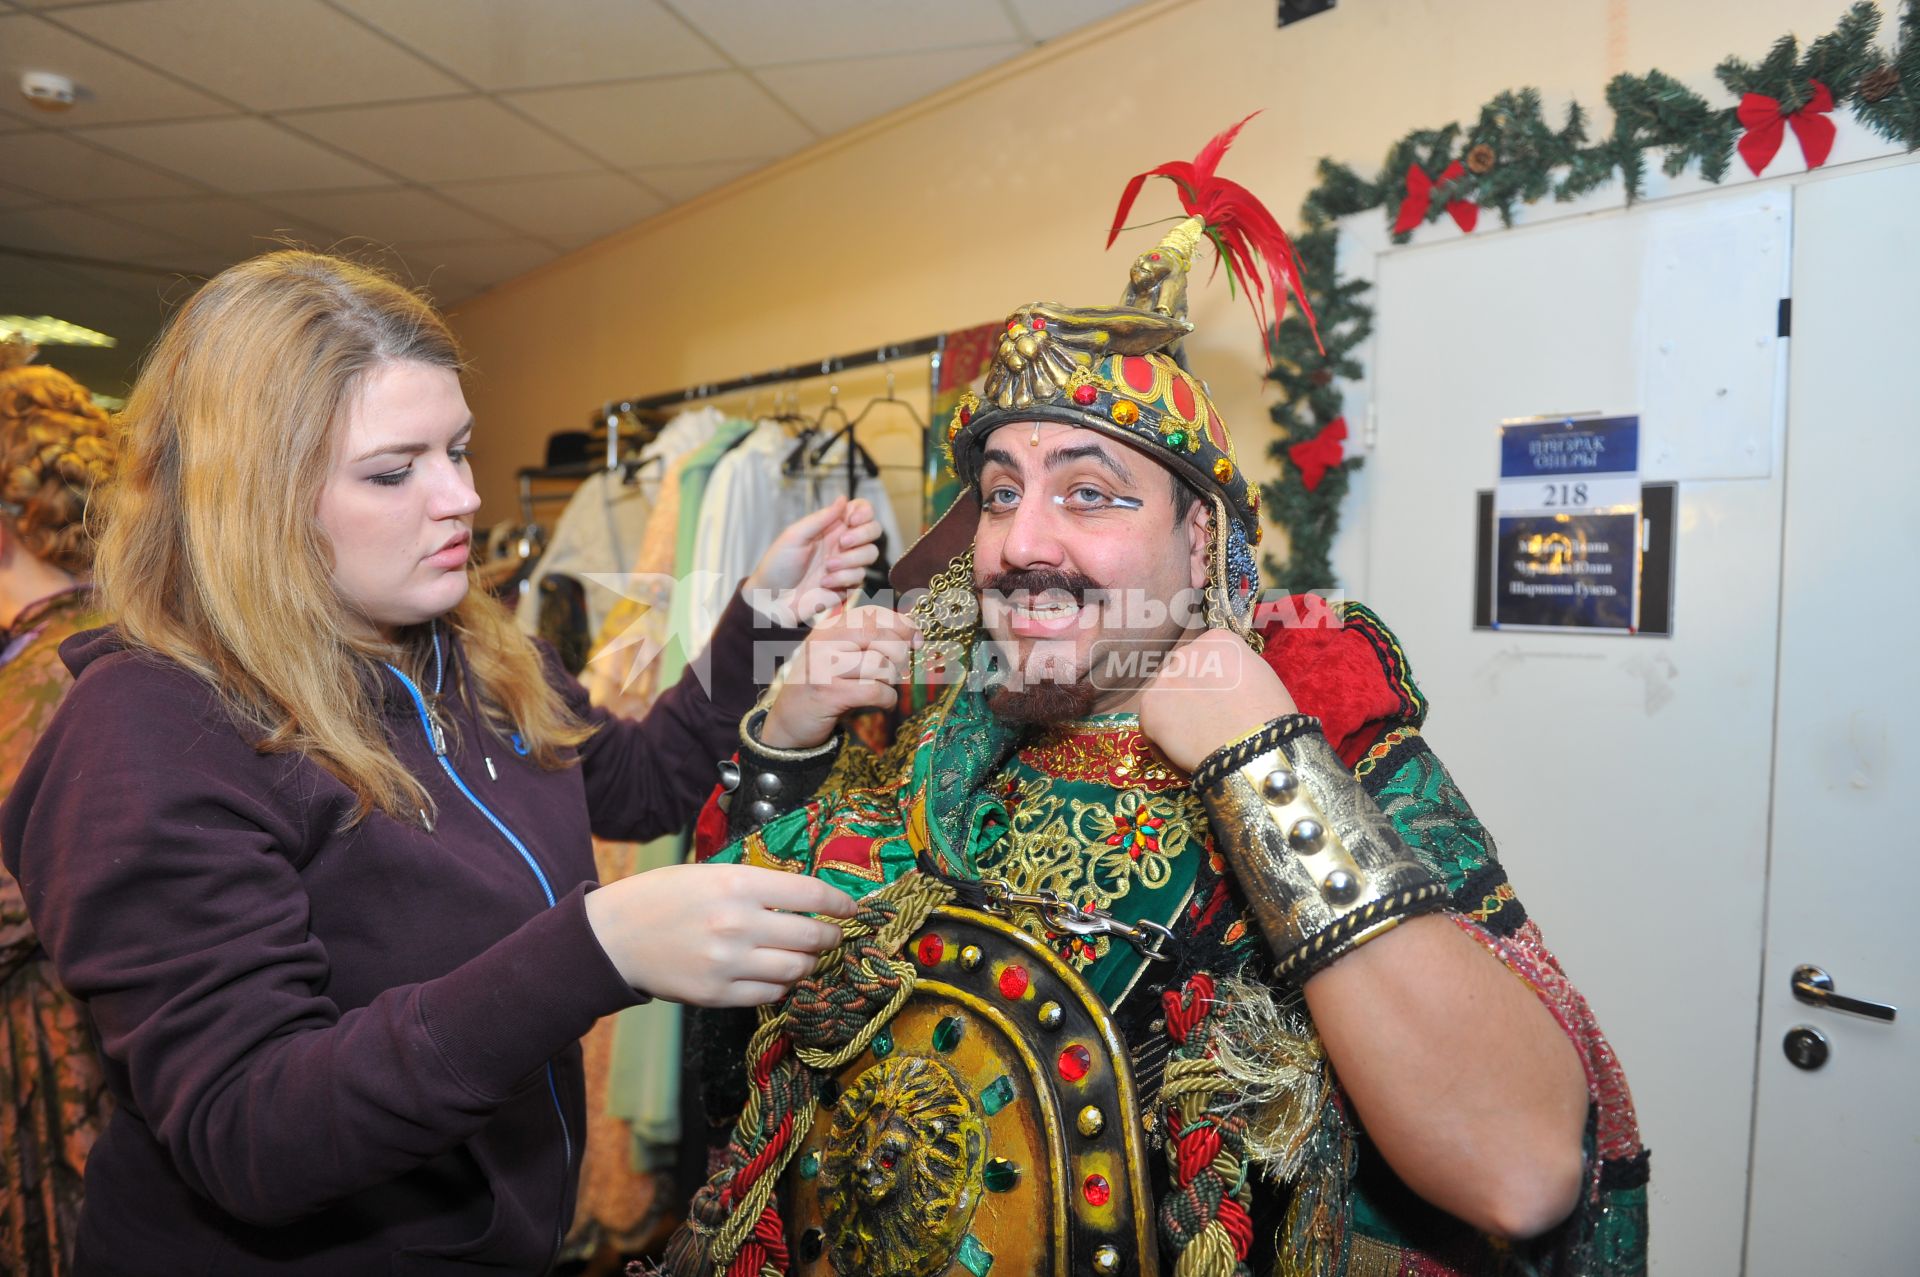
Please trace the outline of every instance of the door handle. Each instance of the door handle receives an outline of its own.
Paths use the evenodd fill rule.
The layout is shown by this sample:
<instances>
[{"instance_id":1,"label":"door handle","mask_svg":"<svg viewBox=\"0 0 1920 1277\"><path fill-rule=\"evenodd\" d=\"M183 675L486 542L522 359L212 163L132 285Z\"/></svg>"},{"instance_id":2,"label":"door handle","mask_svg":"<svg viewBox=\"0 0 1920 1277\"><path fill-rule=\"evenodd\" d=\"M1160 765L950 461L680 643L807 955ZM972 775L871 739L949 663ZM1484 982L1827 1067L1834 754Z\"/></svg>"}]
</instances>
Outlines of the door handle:
<instances>
[{"instance_id":1,"label":"door handle","mask_svg":"<svg viewBox=\"0 0 1920 1277\"><path fill-rule=\"evenodd\" d=\"M1895 1021L1897 1008L1890 1005L1843 996L1835 992L1832 978L1822 969L1812 965L1801 965L1795 968L1791 978L1791 989L1794 997L1802 1002L1889 1022Z\"/></svg>"}]
</instances>

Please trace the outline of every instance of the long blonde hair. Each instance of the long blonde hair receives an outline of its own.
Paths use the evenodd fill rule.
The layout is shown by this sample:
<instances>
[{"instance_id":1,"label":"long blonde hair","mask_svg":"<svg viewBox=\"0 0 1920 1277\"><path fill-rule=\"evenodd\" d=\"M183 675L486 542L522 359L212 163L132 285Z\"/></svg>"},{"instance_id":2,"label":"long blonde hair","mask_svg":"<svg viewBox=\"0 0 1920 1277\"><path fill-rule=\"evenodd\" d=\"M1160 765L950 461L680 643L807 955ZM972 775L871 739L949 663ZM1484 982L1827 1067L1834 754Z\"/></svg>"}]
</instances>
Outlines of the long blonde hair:
<instances>
[{"instance_id":1,"label":"long blonde hair","mask_svg":"<svg viewBox=\"0 0 1920 1277\"><path fill-rule=\"evenodd\" d=\"M307 753L357 794L356 822L376 808L400 820L433 807L429 794L397 759L384 733L375 695L341 695L343 688L376 688L383 659L420 669L426 626L389 642L350 622L351 610L334 586L331 548L316 516L346 406L369 370L406 360L459 371L463 361L451 331L428 302L384 274L336 256L281 250L235 265L208 282L175 315L149 354L123 414L121 478L104 500L95 576L104 606L129 642L175 660L208 679L263 752ZM538 652L497 601L474 588L440 623L460 638L470 692L495 732L518 732L534 763L553 770L590 734L545 678Z\"/></svg>"}]
</instances>

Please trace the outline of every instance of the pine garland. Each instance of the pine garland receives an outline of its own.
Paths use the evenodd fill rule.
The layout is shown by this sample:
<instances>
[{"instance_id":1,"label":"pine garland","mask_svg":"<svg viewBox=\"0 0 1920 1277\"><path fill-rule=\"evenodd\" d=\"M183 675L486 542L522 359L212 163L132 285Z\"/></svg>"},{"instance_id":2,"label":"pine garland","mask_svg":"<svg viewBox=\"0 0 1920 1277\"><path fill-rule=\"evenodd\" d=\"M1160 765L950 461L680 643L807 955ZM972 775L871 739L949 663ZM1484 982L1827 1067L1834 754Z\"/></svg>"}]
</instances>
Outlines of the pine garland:
<instances>
[{"instance_id":1,"label":"pine garland","mask_svg":"<svg viewBox=\"0 0 1920 1277\"><path fill-rule=\"evenodd\" d=\"M1330 552L1351 473L1364 462L1357 454L1325 469L1310 489L1289 451L1340 420L1343 397L1339 383L1364 373L1355 353L1373 327L1366 281L1341 279L1336 270L1336 219L1379 207L1394 219L1407 192L1407 172L1416 165L1434 181L1424 223L1448 216L1448 205L1461 200L1495 212L1510 226L1518 205L1571 200L1619 179L1630 204L1644 193L1649 153L1658 153L1662 172L1673 178L1692 164L1712 184L1727 176L1742 130L1735 106L1720 107L1658 69L1614 78L1604 92L1614 120L1611 133L1593 139L1586 110L1573 102L1558 129L1547 120L1536 88L1503 91L1482 107L1473 124L1411 131L1389 148L1382 169L1371 179L1330 158L1319 161L1317 184L1304 200L1297 246L1327 352L1318 351L1298 310L1290 311L1270 334L1268 378L1281 388L1269 414L1278 433L1268 453L1281 463L1281 476L1260 489L1268 515L1286 533L1287 559L1265 556L1267 582L1292 593L1335 585ZM1862 0L1847 11L1831 32L1802 47L1792 34L1781 37L1757 65L1730 56L1716 68L1716 78L1736 100L1753 93L1774 99L1788 115L1813 101L1815 80L1872 131L1911 150L1920 148L1920 0L1904 0L1896 51L1891 55L1875 40L1883 17L1875 4ZM1397 244L1411 239L1410 229L1392 236Z\"/></svg>"}]
</instances>

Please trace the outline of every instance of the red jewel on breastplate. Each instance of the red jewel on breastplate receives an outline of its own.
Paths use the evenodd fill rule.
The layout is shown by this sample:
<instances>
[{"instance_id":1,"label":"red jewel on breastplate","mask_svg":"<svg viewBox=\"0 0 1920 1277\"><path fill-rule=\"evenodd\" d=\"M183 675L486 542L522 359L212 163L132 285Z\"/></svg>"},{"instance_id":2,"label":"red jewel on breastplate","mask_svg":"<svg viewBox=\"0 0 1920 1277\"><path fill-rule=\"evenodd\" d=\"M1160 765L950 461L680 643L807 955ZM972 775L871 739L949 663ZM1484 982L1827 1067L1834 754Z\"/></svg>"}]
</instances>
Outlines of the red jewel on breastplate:
<instances>
[{"instance_id":1,"label":"red jewel on breastplate","mask_svg":"<svg viewBox=\"0 0 1920 1277\"><path fill-rule=\"evenodd\" d=\"M1111 1193L1110 1184L1104 1176L1097 1174L1088 1175L1083 1184L1083 1193L1089 1204L1096 1207L1105 1206L1110 1199Z\"/></svg>"},{"instance_id":2,"label":"red jewel on breastplate","mask_svg":"<svg viewBox=\"0 0 1920 1277\"><path fill-rule=\"evenodd\" d=\"M1065 1048L1058 1057L1057 1065L1060 1076L1068 1082L1076 1082L1082 1080L1090 1070L1091 1062L1091 1054L1086 1046L1076 1043Z\"/></svg>"},{"instance_id":3,"label":"red jewel on breastplate","mask_svg":"<svg viewBox=\"0 0 1920 1277\"><path fill-rule=\"evenodd\" d=\"M944 941L938 934L929 933L921 938L916 948L916 955L921 965L930 967L940 962L944 954Z\"/></svg>"},{"instance_id":4,"label":"red jewel on breastplate","mask_svg":"<svg viewBox=\"0 0 1920 1277\"><path fill-rule=\"evenodd\" d=\"M1017 965L1009 965L1001 971L998 980L998 986L1002 996L1010 1000L1018 999L1026 992L1030 981L1029 975L1025 968Z\"/></svg>"}]
</instances>

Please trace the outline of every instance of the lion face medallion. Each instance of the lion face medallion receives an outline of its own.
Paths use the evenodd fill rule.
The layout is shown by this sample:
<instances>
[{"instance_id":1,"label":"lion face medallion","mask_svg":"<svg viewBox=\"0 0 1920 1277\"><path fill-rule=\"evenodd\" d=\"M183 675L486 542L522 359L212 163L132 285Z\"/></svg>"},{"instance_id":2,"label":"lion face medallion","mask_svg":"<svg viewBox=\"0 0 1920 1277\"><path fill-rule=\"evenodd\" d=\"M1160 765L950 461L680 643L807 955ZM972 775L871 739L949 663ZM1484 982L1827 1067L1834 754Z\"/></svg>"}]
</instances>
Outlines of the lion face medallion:
<instances>
[{"instance_id":1,"label":"lion face medallion","mask_svg":"<svg viewBox=\"0 0 1920 1277\"><path fill-rule=\"evenodd\" d=\"M946 1269L967 1229L980 1196L985 1152L984 1120L976 1102L945 1063L924 1057L900 1054L873 1066L846 1088L833 1112L819 1175L819 1196L832 1265L844 1277L928 1277Z\"/></svg>"}]
</instances>

